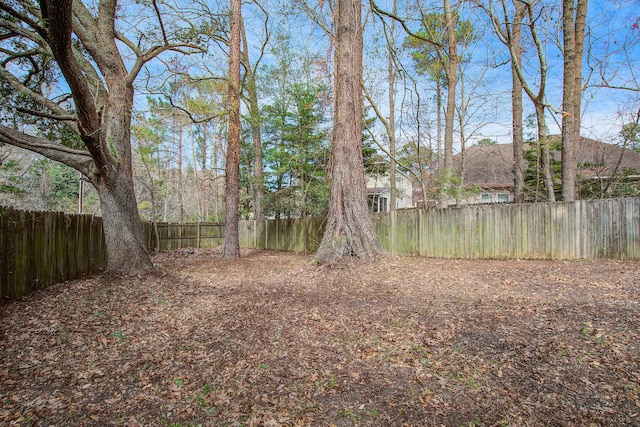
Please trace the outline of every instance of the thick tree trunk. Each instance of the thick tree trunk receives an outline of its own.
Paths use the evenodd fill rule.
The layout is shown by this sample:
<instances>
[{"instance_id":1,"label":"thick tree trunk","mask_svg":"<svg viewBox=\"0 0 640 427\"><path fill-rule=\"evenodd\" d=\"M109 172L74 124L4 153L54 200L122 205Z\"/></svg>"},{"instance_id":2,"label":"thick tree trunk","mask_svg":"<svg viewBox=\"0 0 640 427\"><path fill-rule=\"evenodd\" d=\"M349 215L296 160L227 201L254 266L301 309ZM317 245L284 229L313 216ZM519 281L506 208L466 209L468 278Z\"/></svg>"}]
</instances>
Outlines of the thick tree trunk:
<instances>
[{"instance_id":1,"label":"thick tree trunk","mask_svg":"<svg viewBox=\"0 0 640 427\"><path fill-rule=\"evenodd\" d=\"M224 258L236 258L240 256L238 229L239 181L240 124L240 46L241 0L231 0L231 22L229 95L229 137L227 146L225 192L225 210L224 243L223 253Z\"/></svg>"},{"instance_id":2,"label":"thick tree trunk","mask_svg":"<svg viewBox=\"0 0 640 427\"><path fill-rule=\"evenodd\" d=\"M139 215L134 189L131 148L131 118L133 106L134 87L126 83L123 75L122 80L109 82L110 89L108 106L103 118L103 126L107 130L101 137L113 146L117 158L110 163L102 164L95 160L100 170L91 180L99 193L108 258L107 272L119 274L130 273L151 268L152 264L147 252L143 236L142 225Z\"/></svg>"},{"instance_id":3,"label":"thick tree trunk","mask_svg":"<svg viewBox=\"0 0 640 427\"><path fill-rule=\"evenodd\" d=\"M152 264L146 251L134 192L131 157L130 132L134 90L126 69L115 44L115 3L101 4L102 20L98 19L91 34L77 34L81 39L90 40L88 51L100 60L99 67L103 72L108 91L105 104L99 105L86 76L74 57L71 34L72 1L66 0L53 4L41 1L43 17L47 18L49 42L56 60L72 92L78 119L79 133L92 158L94 167L82 170L99 192L101 204L107 253L107 271L114 273L129 273L150 268Z\"/></svg>"},{"instance_id":4,"label":"thick tree trunk","mask_svg":"<svg viewBox=\"0 0 640 427\"><path fill-rule=\"evenodd\" d=\"M101 181L94 183L100 197L104 233L107 252L107 273L119 275L149 269L152 265L146 250L142 229L142 225L138 214L135 196L132 191L132 187L125 178L114 175L108 184Z\"/></svg>"},{"instance_id":5,"label":"thick tree trunk","mask_svg":"<svg viewBox=\"0 0 640 427\"><path fill-rule=\"evenodd\" d=\"M335 66L335 98L334 131L332 145L332 181L329 211L324 236L315 257L316 262L325 263L353 256L361 258L371 259L384 252L377 239L368 209L361 136L363 109L361 88L362 64L361 0L339 0L337 4Z\"/></svg>"}]
</instances>

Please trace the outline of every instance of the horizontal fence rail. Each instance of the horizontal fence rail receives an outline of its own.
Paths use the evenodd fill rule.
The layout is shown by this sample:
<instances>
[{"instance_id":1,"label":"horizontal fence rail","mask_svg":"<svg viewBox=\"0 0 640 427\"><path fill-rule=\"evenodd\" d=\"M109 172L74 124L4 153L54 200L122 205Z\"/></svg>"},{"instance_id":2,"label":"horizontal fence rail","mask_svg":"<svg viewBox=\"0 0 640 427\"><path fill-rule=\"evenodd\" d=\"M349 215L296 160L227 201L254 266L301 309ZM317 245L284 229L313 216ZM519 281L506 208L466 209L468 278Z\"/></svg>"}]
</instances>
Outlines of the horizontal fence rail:
<instances>
[{"instance_id":1,"label":"horizontal fence rail","mask_svg":"<svg viewBox=\"0 0 640 427\"><path fill-rule=\"evenodd\" d=\"M415 209L373 214L376 233L383 247L392 255L444 258L505 259L611 259L640 260L640 199L636 198L587 200L563 203L481 205L458 208L423 210ZM301 219L254 221L242 221L240 225L241 246L260 249L271 249L302 252L306 246L308 251L316 251L322 236L322 219L314 218L306 221L306 239L303 232L305 224Z\"/></svg>"}]
</instances>

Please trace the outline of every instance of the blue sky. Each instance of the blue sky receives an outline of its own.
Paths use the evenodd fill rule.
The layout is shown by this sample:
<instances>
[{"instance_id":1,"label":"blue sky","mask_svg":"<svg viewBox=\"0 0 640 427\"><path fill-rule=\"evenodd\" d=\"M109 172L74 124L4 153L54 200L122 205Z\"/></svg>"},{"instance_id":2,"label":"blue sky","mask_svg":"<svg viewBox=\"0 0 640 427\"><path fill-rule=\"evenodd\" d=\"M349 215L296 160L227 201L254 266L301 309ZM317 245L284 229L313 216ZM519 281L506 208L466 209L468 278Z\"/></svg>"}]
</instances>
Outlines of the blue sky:
<instances>
[{"instance_id":1,"label":"blue sky","mask_svg":"<svg viewBox=\"0 0 640 427\"><path fill-rule=\"evenodd\" d=\"M639 92L592 87L601 82L597 72L590 74L589 65L608 57L611 67L606 73L613 83L637 88L638 82L632 80L631 72L640 70L640 30L636 29L640 3L636 0L591 0L588 15L590 49L586 49L584 76L590 78L584 94L583 135L610 141L614 140L624 122L640 105ZM510 91L511 77L505 48L496 38L486 19L477 9L466 3L461 16L472 21L480 36L476 44L469 48L470 61L465 68L466 92L476 91L471 103L475 116L471 117L466 133L470 144L488 136L504 144L511 141ZM331 53L329 38L319 27L288 2L263 1L263 6L268 9L272 37L277 30L290 33L297 45L325 57ZM561 109L562 95L562 56L557 43L562 34L549 31L545 36L545 52L549 65L547 101L557 109ZM262 22L264 15L256 6L249 2L244 4L243 9L250 45L250 54L254 59L257 55L264 37ZM378 74L374 78L366 77L378 94L381 110L388 112L385 76L386 58L367 53L365 60L366 73ZM221 74L226 70L226 56L218 49L214 49L208 56L183 59L186 64L192 62L192 68L205 64ZM423 76L416 76L425 116L433 111L433 83ZM384 41L379 21L375 21L374 27L365 30L365 51L371 53L377 45L378 52L382 51ZM544 0L548 27L552 28L560 18L559 4L550 0ZM404 12L407 2L399 0L400 15L417 17L415 11ZM553 119L553 113L548 113L548 125L552 133L558 133L559 129ZM404 67L412 73L412 64L405 51L402 61ZM414 130L408 123L400 134L408 138ZM378 0L378 6L391 10L390 0ZM406 36L400 28L397 32L398 45ZM268 49L262 64L267 66L271 59ZM327 0L322 10L326 17L330 16ZM400 83L396 88L398 94L408 93ZM525 101L526 115L532 112L531 104ZM408 117L413 114L407 106L401 113ZM319 9L320 2L309 1L310 6ZM438 12L440 2L434 2L431 7ZM532 80L536 80L535 69L528 74ZM533 50L528 45L525 56ZM402 96L395 103L402 106ZM227 2L220 2L219 7L225 7ZM417 21L413 20L412 26L417 29ZM495 68L496 63L504 65ZM191 2L182 1L186 6Z\"/></svg>"}]
</instances>

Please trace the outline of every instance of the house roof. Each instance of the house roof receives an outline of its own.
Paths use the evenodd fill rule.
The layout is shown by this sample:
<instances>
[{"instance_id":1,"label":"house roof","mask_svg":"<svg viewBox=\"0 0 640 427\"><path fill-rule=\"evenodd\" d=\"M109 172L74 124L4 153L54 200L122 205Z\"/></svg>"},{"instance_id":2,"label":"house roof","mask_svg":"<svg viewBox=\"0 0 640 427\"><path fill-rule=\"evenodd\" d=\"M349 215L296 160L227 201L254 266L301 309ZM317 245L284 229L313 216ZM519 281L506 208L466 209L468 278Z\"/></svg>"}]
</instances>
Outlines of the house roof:
<instances>
[{"instance_id":1,"label":"house roof","mask_svg":"<svg viewBox=\"0 0 640 427\"><path fill-rule=\"evenodd\" d=\"M486 146L473 146L466 149L464 155L464 182L468 185L477 185L483 188L508 188L513 185L513 144L495 144ZM616 170L616 165L620 162L618 170L629 169L640 173L640 154L632 150L582 137L576 154L578 165L578 174L581 179L586 179L611 175ZM456 171L462 176L462 154L456 154L453 159ZM555 159L561 160L561 150L556 150L552 154ZM558 141L560 136L556 135L551 137ZM525 143L525 150L530 147Z\"/></svg>"},{"instance_id":2,"label":"house roof","mask_svg":"<svg viewBox=\"0 0 640 427\"><path fill-rule=\"evenodd\" d=\"M464 174L462 162L463 157L461 153L454 156L453 159L455 169L464 179L464 183L468 185L478 185L484 188L495 188L513 185L513 144L493 144L495 145L477 146L473 146L466 149L464 153Z\"/></svg>"},{"instance_id":3,"label":"house roof","mask_svg":"<svg viewBox=\"0 0 640 427\"><path fill-rule=\"evenodd\" d=\"M578 173L582 179L587 179L596 176L602 177L609 176L617 171L621 172L625 169L635 170L636 173L640 173L640 154L633 150L587 138L581 138L581 142L578 148L576 155L578 163ZM561 160L560 152L554 152L554 158Z\"/></svg>"}]
</instances>

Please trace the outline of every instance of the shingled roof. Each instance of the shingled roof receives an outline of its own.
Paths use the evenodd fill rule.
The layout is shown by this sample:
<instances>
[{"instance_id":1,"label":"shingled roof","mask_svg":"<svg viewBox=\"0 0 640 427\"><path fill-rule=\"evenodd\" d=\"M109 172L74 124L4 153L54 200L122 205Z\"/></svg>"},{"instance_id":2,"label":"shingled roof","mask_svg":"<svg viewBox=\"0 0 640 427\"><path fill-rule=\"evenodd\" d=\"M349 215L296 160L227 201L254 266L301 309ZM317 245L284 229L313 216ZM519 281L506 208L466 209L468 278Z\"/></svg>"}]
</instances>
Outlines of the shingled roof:
<instances>
[{"instance_id":1,"label":"shingled roof","mask_svg":"<svg viewBox=\"0 0 640 427\"><path fill-rule=\"evenodd\" d=\"M473 146L466 149L465 154L464 183L468 185L477 185L485 189L501 189L513 187L513 144L495 144L486 146ZM620 172L625 169L634 170L640 175L640 154L632 150L582 137L576 154L579 167L578 172L580 179L588 179L594 177L605 177L610 175L615 171L616 165L620 162L618 170ZM460 153L453 157L455 170L460 174L462 170L462 157ZM552 154L557 160L561 160L561 152L556 150ZM557 135L551 138L559 139Z\"/></svg>"},{"instance_id":2,"label":"shingled roof","mask_svg":"<svg viewBox=\"0 0 640 427\"><path fill-rule=\"evenodd\" d=\"M466 149L464 155L465 162L464 169L464 183L467 185L477 185L483 188L505 188L513 185L513 144L493 144L495 145L477 146L473 146ZM458 154L453 157L454 167L460 175L462 171L462 155Z\"/></svg>"}]
</instances>

